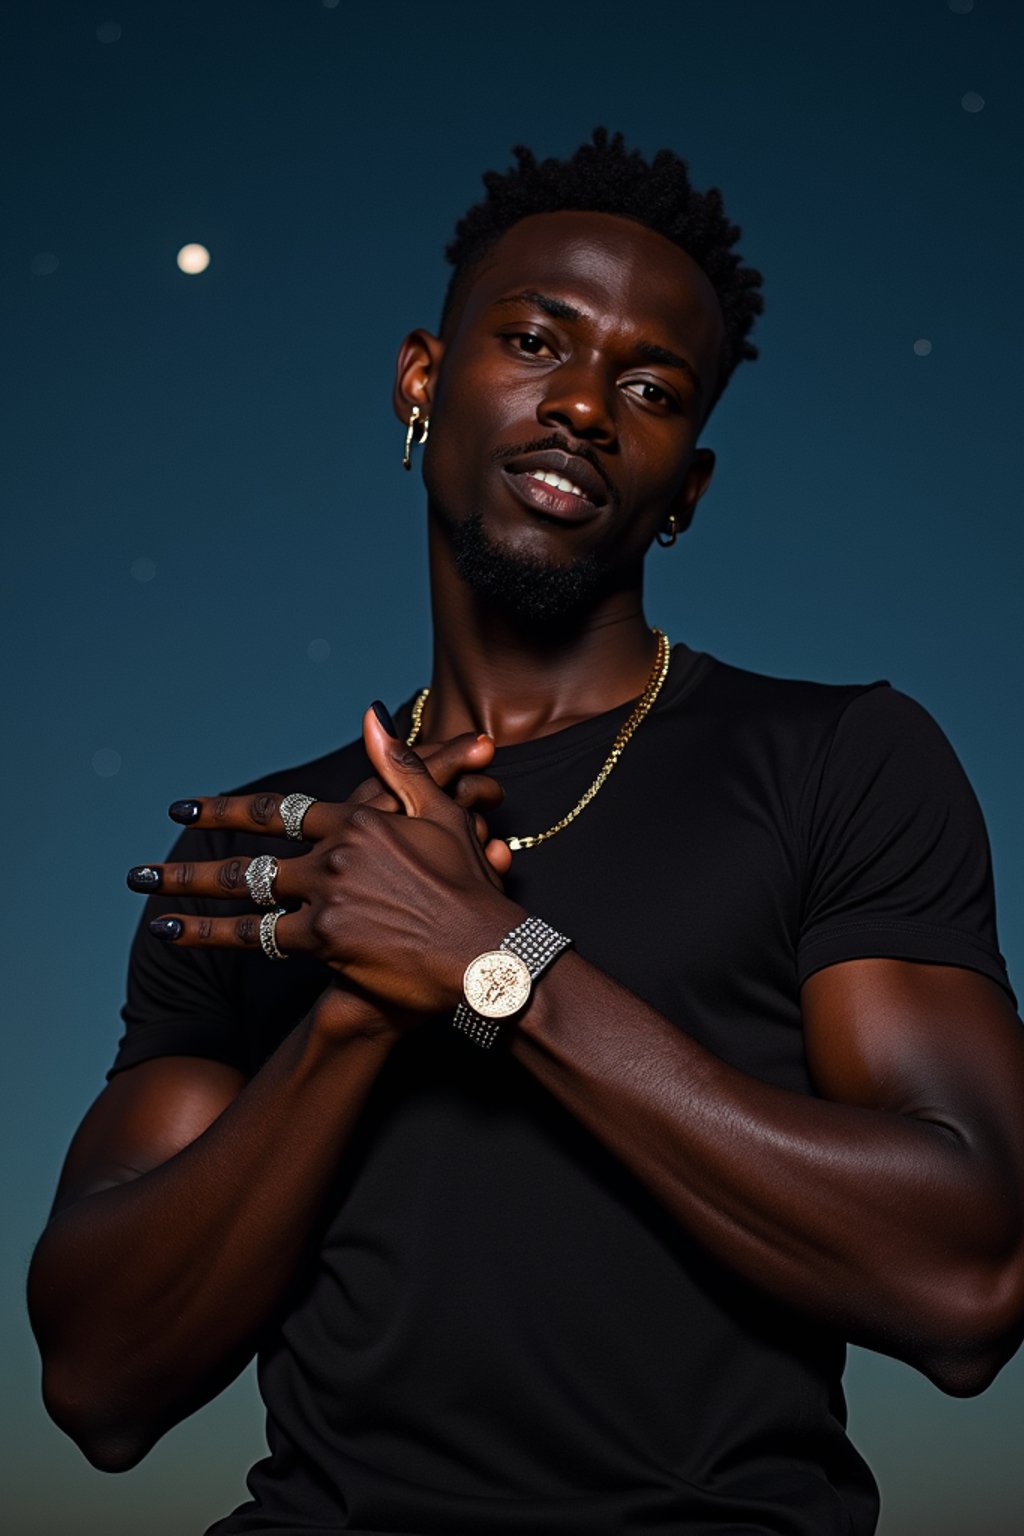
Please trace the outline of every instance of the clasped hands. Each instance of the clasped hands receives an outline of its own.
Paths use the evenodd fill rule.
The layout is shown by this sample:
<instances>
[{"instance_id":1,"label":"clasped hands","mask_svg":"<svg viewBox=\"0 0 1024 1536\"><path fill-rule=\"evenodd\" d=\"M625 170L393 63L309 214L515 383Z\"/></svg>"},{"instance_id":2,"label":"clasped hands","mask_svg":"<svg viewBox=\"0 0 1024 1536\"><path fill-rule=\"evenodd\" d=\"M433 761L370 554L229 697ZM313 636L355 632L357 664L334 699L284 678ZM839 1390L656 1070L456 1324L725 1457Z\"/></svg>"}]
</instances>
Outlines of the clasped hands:
<instances>
[{"instance_id":1,"label":"clasped hands","mask_svg":"<svg viewBox=\"0 0 1024 1536\"><path fill-rule=\"evenodd\" d=\"M315 801L306 812L301 832L311 851L279 862L273 893L287 910L277 922L276 941L283 953L312 953L380 1007L425 1014L453 1009L462 994L462 976L467 962L499 941L526 914L502 892L512 855L504 841L488 838L482 811L499 805L503 791L484 771L494 757L493 739L465 734L422 754L386 731L372 708L363 720L364 744L375 774L342 803ZM247 859L147 865L129 871L129 887L143 892L235 900L246 896ZM287 835L278 810L283 795L266 793L213 797L175 803L175 818L196 829L233 830L282 838ZM259 912L227 918L171 914L150 923L154 936L184 947L259 948Z\"/></svg>"}]
</instances>

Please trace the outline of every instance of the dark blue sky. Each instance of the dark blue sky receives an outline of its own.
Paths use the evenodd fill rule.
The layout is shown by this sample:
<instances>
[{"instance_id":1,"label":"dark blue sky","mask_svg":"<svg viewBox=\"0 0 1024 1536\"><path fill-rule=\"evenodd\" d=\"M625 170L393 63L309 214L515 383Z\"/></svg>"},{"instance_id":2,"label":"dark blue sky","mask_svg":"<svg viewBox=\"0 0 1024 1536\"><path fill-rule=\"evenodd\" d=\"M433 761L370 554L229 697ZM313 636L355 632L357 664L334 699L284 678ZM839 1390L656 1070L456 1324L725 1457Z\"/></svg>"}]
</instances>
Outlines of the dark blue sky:
<instances>
[{"instance_id":1,"label":"dark blue sky","mask_svg":"<svg viewBox=\"0 0 1024 1536\"><path fill-rule=\"evenodd\" d=\"M400 471L401 431L389 407L394 351L408 328L435 323L446 273L441 250L488 167L506 165L513 142L563 154L603 121L648 153L667 143L688 157L697 186L721 185L747 260L766 274L760 361L739 370L705 434L720 464L692 531L674 550L652 552L648 612L671 636L758 670L841 681L888 677L935 713L967 765L993 834L1003 947L1021 989L1024 867L1018 792L1022 739L1019 294L1022 10L1010 0L903 0L903 4L682 0L671 7L444 4L326 5L319 0L153 0L104 4L9 0L0 15L6 148L0 252L3 315L6 682L20 740L8 791L18 888L8 891L8 1226L17 1260L0 1301L6 1369L0 1402L12 1468L4 1477L20 1536L80 1533L180 1536L232 1505L261 1438L250 1382L178 1430L125 1480L94 1474L42 1416L21 1300L22 1273L71 1129L102 1081L116 1038L126 943L136 914L122 871L168 843L164 805L318 753L351 736L370 697L397 703L427 678L428 636L421 485ZM1024 1408L1024 1368L1017 1361L981 1401L954 1404L904 1368L857 1354L850 1379L855 1439L876 1467L887 1503L881 1536L1009 1536L1024 1494L1015 1434ZM174 256L190 240L210 248L209 271L184 277Z\"/></svg>"}]
</instances>

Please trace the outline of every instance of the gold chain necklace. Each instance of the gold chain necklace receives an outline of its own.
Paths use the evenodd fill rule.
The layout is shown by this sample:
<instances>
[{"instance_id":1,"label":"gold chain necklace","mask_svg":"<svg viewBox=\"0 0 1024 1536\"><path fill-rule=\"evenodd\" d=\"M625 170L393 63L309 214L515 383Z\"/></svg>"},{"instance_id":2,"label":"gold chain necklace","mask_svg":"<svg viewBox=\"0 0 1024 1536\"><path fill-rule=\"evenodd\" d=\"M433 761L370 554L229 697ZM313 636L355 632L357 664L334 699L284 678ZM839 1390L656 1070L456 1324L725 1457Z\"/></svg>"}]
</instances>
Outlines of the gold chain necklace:
<instances>
[{"instance_id":1,"label":"gold chain necklace","mask_svg":"<svg viewBox=\"0 0 1024 1536\"><path fill-rule=\"evenodd\" d=\"M654 666L642 695L628 718L620 728L608 756L596 777L572 810L547 830L535 835L514 836L504 839L512 852L534 847L550 838L570 824L596 795L617 763L626 745L655 702L667 675L671 656L671 645L664 631L652 628L652 632L659 641ZM406 744L412 747L420 733L424 708L430 692L429 687L424 687L417 696L412 707L412 729Z\"/></svg>"}]
</instances>

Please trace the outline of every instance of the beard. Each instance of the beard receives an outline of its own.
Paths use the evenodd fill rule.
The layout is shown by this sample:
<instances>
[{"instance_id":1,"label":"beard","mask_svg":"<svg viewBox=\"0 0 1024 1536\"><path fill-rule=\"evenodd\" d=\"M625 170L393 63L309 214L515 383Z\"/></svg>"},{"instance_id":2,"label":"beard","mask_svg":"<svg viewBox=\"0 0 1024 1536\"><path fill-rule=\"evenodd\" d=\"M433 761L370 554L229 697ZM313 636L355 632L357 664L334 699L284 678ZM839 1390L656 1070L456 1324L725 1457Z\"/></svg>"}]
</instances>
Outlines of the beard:
<instances>
[{"instance_id":1,"label":"beard","mask_svg":"<svg viewBox=\"0 0 1024 1536\"><path fill-rule=\"evenodd\" d=\"M503 610L508 617L543 627L552 627L573 619L589 609L606 588L607 574L603 563L593 554L579 556L567 563L548 561L537 555L514 552L487 536L479 511L460 521L452 518L436 502L431 505L451 544L458 575L472 591Z\"/></svg>"}]
</instances>

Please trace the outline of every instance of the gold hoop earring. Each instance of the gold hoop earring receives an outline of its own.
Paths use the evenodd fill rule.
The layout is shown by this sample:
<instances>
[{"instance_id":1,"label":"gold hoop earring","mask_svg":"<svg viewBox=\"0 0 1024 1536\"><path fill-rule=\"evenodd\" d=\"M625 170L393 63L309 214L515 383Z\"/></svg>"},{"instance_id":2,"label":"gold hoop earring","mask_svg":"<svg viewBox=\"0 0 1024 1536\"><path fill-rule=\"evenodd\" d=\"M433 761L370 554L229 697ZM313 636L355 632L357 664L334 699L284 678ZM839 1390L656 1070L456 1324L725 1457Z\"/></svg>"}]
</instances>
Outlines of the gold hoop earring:
<instances>
[{"instance_id":1,"label":"gold hoop earring","mask_svg":"<svg viewBox=\"0 0 1024 1536\"><path fill-rule=\"evenodd\" d=\"M659 530L656 536L657 543L662 547L671 547L676 541L678 537L678 531L676 525L676 519L674 514L670 514L667 531L668 537L665 536L667 530Z\"/></svg>"},{"instance_id":2,"label":"gold hoop earring","mask_svg":"<svg viewBox=\"0 0 1024 1536\"><path fill-rule=\"evenodd\" d=\"M422 446L427 440L429 429L429 416L423 416L419 406L413 405L411 412L406 433L402 464L404 469L411 470L411 452L413 444L417 443ZM417 422L420 422L419 431L417 436Z\"/></svg>"}]
</instances>

